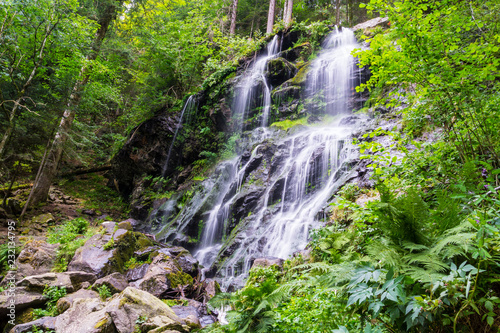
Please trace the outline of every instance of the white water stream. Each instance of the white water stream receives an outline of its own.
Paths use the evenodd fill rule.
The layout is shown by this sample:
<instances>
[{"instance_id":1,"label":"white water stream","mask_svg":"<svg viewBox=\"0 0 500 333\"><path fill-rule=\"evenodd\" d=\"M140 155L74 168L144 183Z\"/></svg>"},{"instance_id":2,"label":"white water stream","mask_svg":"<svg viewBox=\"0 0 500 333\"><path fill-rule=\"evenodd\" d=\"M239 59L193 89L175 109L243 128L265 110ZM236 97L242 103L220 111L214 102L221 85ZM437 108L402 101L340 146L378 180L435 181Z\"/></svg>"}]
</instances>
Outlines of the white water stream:
<instances>
[{"instance_id":1,"label":"white water stream","mask_svg":"<svg viewBox=\"0 0 500 333\"><path fill-rule=\"evenodd\" d=\"M271 105L271 89L265 77L265 73L267 64L271 59L275 58L280 51L280 45L278 36L277 34L267 46L267 54L263 55L256 59L255 63L244 73L237 87L237 98L235 98L233 108L233 117L239 119L237 131L241 131L244 127L244 122L249 118L248 114L253 105L262 109L262 118L260 122L260 126L264 127L268 126L269 117ZM262 93L262 98L259 94Z\"/></svg>"},{"instance_id":2,"label":"white water stream","mask_svg":"<svg viewBox=\"0 0 500 333\"><path fill-rule=\"evenodd\" d=\"M168 150L167 157L162 170L162 176L165 177L165 176L171 156L172 150L179 132L179 130L182 126L185 113L188 122L193 112L196 108L196 102L194 96L196 95L191 95L187 100L181 112L180 118L178 123L177 123L174 135L172 141Z\"/></svg>"},{"instance_id":3,"label":"white water stream","mask_svg":"<svg viewBox=\"0 0 500 333\"><path fill-rule=\"evenodd\" d=\"M351 113L349 101L353 95L357 61L349 54L358 47L353 32L347 29L334 32L325 40L324 49L312 64L307 83L306 96L311 99L317 99L324 107L323 114L338 115L332 123L312 126L284 137L282 132L267 128L271 103L271 89L265 79L266 63L279 54L277 36L268 45L267 54L257 59L240 80L233 107L233 117L239 118L238 131L242 131L250 109L260 107L262 116L260 127L247 134L247 146L252 147L251 152L219 164L213 176L202 183L202 190L195 195L175 219L176 230L170 224L157 234L157 239L166 239L175 232L185 230L193 218L201 219L203 227L199 246L195 256L207 269L217 262L218 277L223 279L223 287L241 284L254 259L262 257L274 257L285 258L306 247L311 229L320 226L319 215L332 195L342 184L349 171L346 161L352 156L351 134L357 126L341 125L341 117ZM243 205L248 209L248 216L242 216L239 212ZM256 89L257 84L263 88ZM261 90L262 94L255 93Z\"/></svg>"}]
</instances>

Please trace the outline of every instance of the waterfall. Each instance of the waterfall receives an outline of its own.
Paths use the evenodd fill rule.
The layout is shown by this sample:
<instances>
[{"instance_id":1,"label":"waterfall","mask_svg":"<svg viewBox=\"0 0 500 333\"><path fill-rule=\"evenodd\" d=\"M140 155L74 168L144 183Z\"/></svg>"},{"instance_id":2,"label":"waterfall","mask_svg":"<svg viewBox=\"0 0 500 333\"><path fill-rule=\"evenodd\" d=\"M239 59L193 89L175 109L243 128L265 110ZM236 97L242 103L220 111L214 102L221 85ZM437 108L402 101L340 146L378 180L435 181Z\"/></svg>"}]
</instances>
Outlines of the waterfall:
<instances>
[{"instance_id":1,"label":"waterfall","mask_svg":"<svg viewBox=\"0 0 500 333\"><path fill-rule=\"evenodd\" d=\"M178 123L177 123L176 127L172 141L168 150L167 157L162 170L162 176L165 177L165 176L171 156L172 150L174 146L180 128L182 127L184 115L186 112L186 117L189 122L190 117L192 113L196 108L196 102L194 96L196 95L191 95L187 100L181 112L180 118Z\"/></svg>"},{"instance_id":2,"label":"waterfall","mask_svg":"<svg viewBox=\"0 0 500 333\"><path fill-rule=\"evenodd\" d=\"M354 34L351 30L344 28L340 31L336 27L336 31L328 36L322 44L323 51L319 55L312 64L306 88L308 98L313 99L323 107L322 113L333 115L344 113L352 111L349 104L355 92L355 87L360 79L355 75L356 69L356 62L355 58L351 56L351 52L355 49L360 47L355 38Z\"/></svg>"},{"instance_id":3,"label":"waterfall","mask_svg":"<svg viewBox=\"0 0 500 333\"><path fill-rule=\"evenodd\" d=\"M253 111L262 109L261 119L259 125L263 127L268 125L271 103L271 89L265 77L266 66L269 60L277 56L280 50L280 45L278 35L276 35L268 45L266 54L258 57L254 63L243 75L236 89L236 97L233 106L233 116L237 122L237 126L236 131L246 130L245 121L254 116ZM262 98L260 98L260 93L262 93Z\"/></svg>"},{"instance_id":4,"label":"waterfall","mask_svg":"<svg viewBox=\"0 0 500 333\"><path fill-rule=\"evenodd\" d=\"M170 217L168 221L156 235L157 239L168 241L181 234L195 237L198 230L199 242L194 255L205 268L222 279L222 286L226 288L231 285L240 286L254 259L261 257L273 257L286 258L307 245L310 231L322 225L318 217L322 215L332 194L350 177L349 162L356 152L351 143L351 136L357 125L337 117L333 123L310 126L289 135L272 128L267 128L271 101L270 88L265 79L266 63L278 54L278 38L274 37L268 46L266 55L261 56L242 76L236 89L233 107L233 117L238 119L236 131L248 129L244 122L256 116L252 110L261 110L260 127L242 133L247 148L244 153L228 161L221 162L211 177L203 181L192 198L174 218ZM310 99L318 99L324 107L319 113L335 115L349 114L352 110L350 102L356 80L355 60L349 53L358 46L351 30L343 29L334 31L324 42L324 49L311 65L306 84L306 96ZM162 210L167 211L176 204L167 202Z\"/></svg>"}]
</instances>

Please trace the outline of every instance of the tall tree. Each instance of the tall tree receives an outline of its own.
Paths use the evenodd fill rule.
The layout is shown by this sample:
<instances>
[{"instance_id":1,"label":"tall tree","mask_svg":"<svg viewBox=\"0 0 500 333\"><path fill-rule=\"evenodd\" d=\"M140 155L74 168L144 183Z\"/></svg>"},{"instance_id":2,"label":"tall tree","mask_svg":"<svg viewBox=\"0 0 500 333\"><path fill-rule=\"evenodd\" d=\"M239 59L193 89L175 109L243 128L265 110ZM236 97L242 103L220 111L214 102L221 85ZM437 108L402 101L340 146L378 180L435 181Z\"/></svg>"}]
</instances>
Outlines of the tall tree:
<instances>
[{"instance_id":1,"label":"tall tree","mask_svg":"<svg viewBox=\"0 0 500 333\"><path fill-rule=\"evenodd\" d=\"M293 4L293 0L287 0L285 8L284 19L285 22L285 26L288 27L291 25L292 19Z\"/></svg>"},{"instance_id":2,"label":"tall tree","mask_svg":"<svg viewBox=\"0 0 500 333\"><path fill-rule=\"evenodd\" d=\"M336 15L336 25L339 26L340 24L340 12L341 4L341 0L336 0L336 9L335 7Z\"/></svg>"},{"instance_id":3,"label":"tall tree","mask_svg":"<svg viewBox=\"0 0 500 333\"><path fill-rule=\"evenodd\" d=\"M235 34L236 26L237 10L238 4L238 0L233 0L233 2L231 10L231 18L230 31L230 35L234 35Z\"/></svg>"},{"instance_id":4,"label":"tall tree","mask_svg":"<svg viewBox=\"0 0 500 333\"><path fill-rule=\"evenodd\" d=\"M18 117L26 118L25 114L31 117L38 116L36 112L37 106L44 104L43 96L48 94L53 87L57 79L48 80L49 75L60 77L69 72L69 68L76 63L75 59L79 59L82 45L89 47L85 42L92 27L86 19L76 14L77 3L69 1L42 0L35 2L6 1L0 10L0 108L2 112L0 116L0 129L3 133L0 143L0 159L4 158L8 147L8 143L14 133Z\"/></svg>"},{"instance_id":5,"label":"tall tree","mask_svg":"<svg viewBox=\"0 0 500 333\"><path fill-rule=\"evenodd\" d=\"M33 204L46 201L50 187L55 177L62 154L64 145L68 138L68 133L75 117L77 108L80 102L83 89L89 80L92 63L97 57L109 26L116 16L117 12L122 6L123 0L108 0L100 13L98 20L99 28L96 33L90 53L87 56L87 64L82 67L80 73L80 77L74 85L53 141L51 146L46 156L42 162L30 196Z\"/></svg>"},{"instance_id":6,"label":"tall tree","mask_svg":"<svg viewBox=\"0 0 500 333\"><path fill-rule=\"evenodd\" d=\"M269 7L268 17L267 24L267 28L266 33L272 33L274 24L275 14L275 10L276 0L270 0Z\"/></svg>"}]
</instances>

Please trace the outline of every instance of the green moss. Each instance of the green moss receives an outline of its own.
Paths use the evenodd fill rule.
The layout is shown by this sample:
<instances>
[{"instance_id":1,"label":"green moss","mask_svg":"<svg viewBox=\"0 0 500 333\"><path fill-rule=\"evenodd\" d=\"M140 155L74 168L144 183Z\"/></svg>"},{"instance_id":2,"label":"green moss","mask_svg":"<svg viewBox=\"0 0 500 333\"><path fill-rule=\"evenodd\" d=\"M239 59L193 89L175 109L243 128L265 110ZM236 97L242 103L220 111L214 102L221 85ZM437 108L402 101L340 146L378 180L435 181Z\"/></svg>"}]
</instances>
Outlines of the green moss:
<instances>
[{"instance_id":1,"label":"green moss","mask_svg":"<svg viewBox=\"0 0 500 333\"><path fill-rule=\"evenodd\" d=\"M109 324L109 320L107 316L107 315L106 313L106 317L102 319L102 320L97 323L95 323L97 324L93 327L97 329Z\"/></svg>"},{"instance_id":2,"label":"green moss","mask_svg":"<svg viewBox=\"0 0 500 333\"><path fill-rule=\"evenodd\" d=\"M140 250L148 247L153 246L153 242L147 237L143 234L139 232L134 232L136 240L135 246L136 250Z\"/></svg>"},{"instance_id":3,"label":"green moss","mask_svg":"<svg viewBox=\"0 0 500 333\"><path fill-rule=\"evenodd\" d=\"M291 128L300 125L308 125L307 121L308 117L303 117L296 120L291 120L287 119L282 121L273 123L271 126L274 126L282 130L286 131Z\"/></svg>"},{"instance_id":4,"label":"green moss","mask_svg":"<svg viewBox=\"0 0 500 333\"><path fill-rule=\"evenodd\" d=\"M163 302L168 306L170 307L175 306L179 306L177 305L184 306L188 306L189 302L188 300L182 299L162 299L162 303Z\"/></svg>"},{"instance_id":5,"label":"green moss","mask_svg":"<svg viewBox=\"0 0 500 333\"><path fill-rule=\"evenodd\" d=\"M170 282L171 287L174 288L181 286L192 285L193 283L193 278L188 274L181 271L178 271L180 272L167 274L167 277Z\"/></svg>"},{"instance_id":6,"label":"green moss","mask_svg":"<svg viewBox=\"0 0 500 333\"><path fill-rule=\"evenodd\" d=\"M110 250L115 247L115 243L113 238L111 238L103 247L104 250Z\"/></svg>"},{"instance_id":7,"label":"green moss","mask_svg":"<svg viewBox=\"0 0 500 333\"><path fill-rule=\"evenodd\" d=\"M302 66L294 77L288 81L290 84L299 86L305 84L307 76L309 69L308 63L307 63Z\"/></svg>"}]
</instances>

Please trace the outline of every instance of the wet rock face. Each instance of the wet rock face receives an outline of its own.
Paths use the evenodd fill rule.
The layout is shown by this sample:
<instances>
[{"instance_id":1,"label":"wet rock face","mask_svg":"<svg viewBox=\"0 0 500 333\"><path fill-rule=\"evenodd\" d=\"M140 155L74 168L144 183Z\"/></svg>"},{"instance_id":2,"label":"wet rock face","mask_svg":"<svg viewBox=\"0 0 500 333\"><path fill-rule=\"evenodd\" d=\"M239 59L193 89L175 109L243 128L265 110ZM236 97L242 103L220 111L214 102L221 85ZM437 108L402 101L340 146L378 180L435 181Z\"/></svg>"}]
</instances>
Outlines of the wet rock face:
<instances>
[{"instance_id":1,"label":"wet rock face","mask_svg":"<svg viewBox=\"0 0 500 333\"><path fill-rule=\"evenodd\" d=\"M279 58L272 59L268 62L267 67L266 77L269 83L273 86L277 86L283 83L293 77L294 77L297 72L297 68L291 63L284 58L278 57Z\"/></svg>"},{"instance_id":2,"label":"wet rock face","mask_svg":"<svg viewBox=\"0 0 500 333\"><path fill-rule=\"evenodd\" d=\"M124 197L128 197L132 192L134 188L136 179L143 174L150 174L159 175L167 158L167 151L164 147L169 145L174 135L177 124L179 120L171 115L170 116L165 109L163 112L139 125L133 130L131 135L123 147L116 156L112 159L112 178L110 179ZM180 156L176 154L171 160L179 160Z\"/></svg>"}]
</instances>

